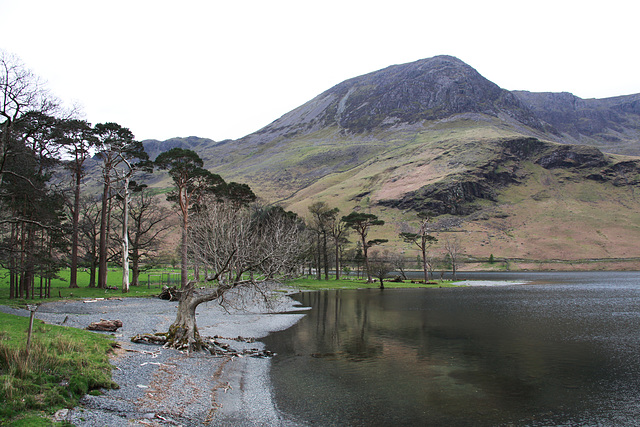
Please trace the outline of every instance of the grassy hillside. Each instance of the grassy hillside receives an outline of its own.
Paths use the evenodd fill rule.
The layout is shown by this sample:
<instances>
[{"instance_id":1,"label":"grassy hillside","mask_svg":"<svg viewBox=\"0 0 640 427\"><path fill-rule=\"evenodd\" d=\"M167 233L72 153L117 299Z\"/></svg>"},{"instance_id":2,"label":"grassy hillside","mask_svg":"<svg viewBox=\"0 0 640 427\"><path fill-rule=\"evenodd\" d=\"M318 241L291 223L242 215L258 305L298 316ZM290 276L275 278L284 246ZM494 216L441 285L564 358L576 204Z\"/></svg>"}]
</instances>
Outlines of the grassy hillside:
<instances>
[{"instance_id":1,"label":"grassy hillside","mask_svg":"<svg viewBox=\"0 0 640 427\"><path fill-rule=\"evenodd\" d=\"M463 180L475 180L478 170L488 170L498 175L504 171L512 174L516 182L495 186L493 200L480 198L472 203L471 213L457 218L463 220L454 233L463 243L466 254L474 257L519 258L510 268L575 268L577 262L605 258L607 262L589 263L590 268L633 268L640 263L621 260L617 265L612 258L635 258L635 242L640 235L640 202L636 197L637 188L633 185L625 186L585 178L590 173L599 173L599 168L545 168L531 160L515 161L506 157L502 140L523 136L520 132L498 120L478 115L467 117L428 123L422 127L380 131L356 137L342 134L336 129L328 129L294 138L283 138L255 147L240 147L227 157L210 153L206 157L222 159L212 170L228 179L246 182L267 200L278 201L303 216L308 216L308 205L320 200L338 208L345 215L354 209L375 213L387 222L386 226L372 232L372 236L391 240L385 247L414 259L418 252L398 239L399 232L418 225L416 210L395 208L381 205L385 200L398 199L433 184L447 185ZM612 164L626 159L610 155L605 158ZM568 260L576 262L559 264L553 260ZM440 233L441 240L452 233Z\"/></svg>"}]
</instances>

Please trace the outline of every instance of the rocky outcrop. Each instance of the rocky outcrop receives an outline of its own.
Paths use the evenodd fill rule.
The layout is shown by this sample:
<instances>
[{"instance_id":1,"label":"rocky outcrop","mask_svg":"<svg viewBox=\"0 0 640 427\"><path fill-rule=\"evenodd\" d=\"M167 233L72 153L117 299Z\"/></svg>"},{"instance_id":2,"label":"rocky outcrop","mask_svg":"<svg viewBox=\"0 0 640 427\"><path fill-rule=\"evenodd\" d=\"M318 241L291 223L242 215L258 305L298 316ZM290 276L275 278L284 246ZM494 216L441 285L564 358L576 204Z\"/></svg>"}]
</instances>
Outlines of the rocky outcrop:
<instances>
[{"instance_id":1,"label":"rocky outcrop","mask_svg":"<svg viewBox=\"0 0 640 427\"><path fill-rule=\"evenodd\" d=\"M546 169L563 168L578 168L580 169L605 166L608 163L601 151L593 147L570 145L562 145L554 149L549 153L542 156L535 161Z\"/></svg>"},{"instance_id":2,"label":"rocky outcrop","mask_svg":"<svg viewBox=\"0 0 640 427\"><path fill-rule=\"evenodd\" d=\"M436 215L446 214L459 215L467 215L473 212L476 208L471 204L478 199L494 200L495 196L495 189L486 181L478 179L466 179L463 177L454 177L449 182L440 182L423 187L416 191L405 194L401 199L395 200L383 200L379 202L380 205L405 210L409 209L421 212L431 212Z\"/></svg>"},{"instance_id":3,"label":"rocky outcrop","mask_svg":"<svg viewBox=\"0 0 640 427\"><path fill-rule=\"evenodd\" d=\"M640 183L640 160L612 163L596 148L578 145L565 145L546 142L533 138L516 138L496 142L504 148L497 153L495 158L484 164L471 169L466 173L449 176L445 180L427 185L417 190L404 194L400 199L379 201L380 205L406 210L429 211L435 214L468 215L478 209L477 201L482 200L495 201L497 192L506 186L519 183L524 176L522 170L522 162L528 161L547 169L565 169L574 173L577 179L587 179L611 182L615 185L636 185Z\"/></svg>"}]
</instances>

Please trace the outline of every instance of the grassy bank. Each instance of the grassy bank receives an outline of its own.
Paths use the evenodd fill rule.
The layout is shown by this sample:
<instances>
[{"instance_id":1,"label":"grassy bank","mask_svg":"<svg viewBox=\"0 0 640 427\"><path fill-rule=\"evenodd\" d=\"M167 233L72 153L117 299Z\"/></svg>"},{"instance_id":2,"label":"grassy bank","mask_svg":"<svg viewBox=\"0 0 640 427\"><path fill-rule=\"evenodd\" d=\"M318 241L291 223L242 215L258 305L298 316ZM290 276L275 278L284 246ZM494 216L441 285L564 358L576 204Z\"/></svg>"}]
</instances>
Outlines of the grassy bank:
<instances>
[{"instance_id":1,"label":"grassy bank","mask_svg":"<svg viewBox=\"0 0 640 427\"><path fill-rule=\"evenodd\" d=\"M29 318L0 313L0 425L33 426L66 425L62 423L54 423L47 417L59 409L74 407L82 396L99 388L118 387L111 379L111 366L107 358L114 342L107 336L73 328L49 325L35 319L29 354L25 351ZM107 289L89 288L89 275L85 272L79 272L78 277L79 288L69 289L69 270L62 270L51 286L51 298L43 299L39 297L39 285L35 290L35 298L23 299L9 299L8 275L0 273L0 304L16 307L68 299L85 299L119 297L144 297L158 294L161 286L158 282L147 286L148 275L158 275L167 270L149 271L140 277L141 286L131 287L129 293L123 294L121 290L122 270L114 269L109 271L107 286L118 289ZM157 276L151 279L157 281Z\"/></svg>"},{"instance_id":2,"label":"grassy bank","mask_svg":"<svg viewBox=\"0 0 640 427\"><path fill-rule=\"evenodd\" d=\"M111 379L111 366L108 360L108 355L114 342L107 336L73 328L49 325L38 320L34 321L33 332L28 354L26 348L29 318L0 313L0 396L0 425L52 425L44 416L53 414L57 409L74 407L81 397L95 389L118 387Z\"/></svg>"}]
</instances>

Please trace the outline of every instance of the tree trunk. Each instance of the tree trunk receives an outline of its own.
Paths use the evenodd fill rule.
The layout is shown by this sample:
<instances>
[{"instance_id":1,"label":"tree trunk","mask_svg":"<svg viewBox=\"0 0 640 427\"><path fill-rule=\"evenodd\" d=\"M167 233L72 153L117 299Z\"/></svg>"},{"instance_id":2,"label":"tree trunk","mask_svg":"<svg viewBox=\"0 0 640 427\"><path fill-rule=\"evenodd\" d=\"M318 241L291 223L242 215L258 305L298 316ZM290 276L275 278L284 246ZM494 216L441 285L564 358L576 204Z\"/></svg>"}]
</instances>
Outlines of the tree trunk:
<instances>
[{"instance_id":1,"label":"tree trunk","mask_svg":"<svg viewBox=\"0 0 640 427\"><path fill-rule=\"evenodd\" d=\"M340 247L337 239L336 238L335 243L335 262L336 280L340 280L340 256L339 258L340 250L339 252Z\"/></svg>"},{"instance_id":2,"label":"tree trunk","mask_svg":"<svg viewBox=\"0 0 640 427\"><path fill-rule=\"evenodd\" d=\"M17 225L12 223L11 227L11 231L9 257L10 257L9 262L10 290L10 294L9 299L13 299L17 297L16 273L16 264L14 250L17 246L17 236L16 231Z\"/></svg>"},{"instance_id":3,"label":"tree trunk","mask_svg":"<svg viewBox=\"0 0 640 427\"><path fill-rule=\"evenodd\" d=\"M183 211L182 237L181 240L181 289L186 289L188 282L188 255L188 233L187 235L188 227L188 212Z\"/></svg>"},{"instance_id":4,"label":"tree trunk","mask_svg":"<svg viewBox=\"0 0 640 427\"><path fill-rule=\"evenodd\" d=\"M323 258L324 264L325 280L329 281L329 270L327 244L327 239L326 232L323 232Z\"/></svg>"},{"instance_id":5,"label":"tree trunk","mask_svg":"<svg viewBox=\"0 0 640 427\"><path fill-rule=\"evenodd\" d=\"M184 298L184 292L178 304L178 309L176 319L169 329L169 333L167 339L171 347L181 349L186 349L190 351L198 351L202 349L202 340L198 331L196 323L196 310L197 304L194 304L193 298L188 296Z\"/></svg>"},{"instance_id":6,"label":"tree trunk","mask_svg":"<svg viewBox=\"0 0 640 427\"><path fill-rule=\"evenodd\" d=\"M110 179L108 175L106 175L103 190L101 218L100 230L99 245L98 287L104 290L107 286L107 237L108 215L108 204L110 185Z\"/></svg>"},{"instance_id":7,"label":"tree trunk","mask_svg":"<svg viewBox=\"0 0 640 427\"><path fill-rule=\"evenodd\" d=\"M367 283L370 283L374 281L372 281L372 277L370 272L368 256L368 248L366 243L365 236L362 236L363 251L364 265L367 275Z\"/></svg>"},{"instance_id":8,"label":"tree trunk","mask_svg":"<svg viewBox=\"0 0 640 427\"><path fill-rule=\"evenodd\" d=\"M381 277L379 278L380 284L380 289L384 289L384 285L383 278Z\"/></svg>"},{"instance_id":9,"label":"tree trunk","mask_svg":"<svg viewBox=\"0 0 640 427\"><path fill-rule=\"evenodd\" d=\"M134 286L138 286L139 284L139 276L140 272L139 261L139 255L138 251L137 246L133 248L133 252L131 258L132 264L131 269L132 267L132 274L131 285Z\"/></svg>"},{"instance_id":10,"label":"tree trunk","mask_svg":"<svg viewBox=\"0 0 640 427\"><path fill-rule=\"evenodd\" d=\"M317 236L317 246L316 267L316 272L317 280L321 280L321 274L322 269L321 262L321 254L322 252L321 247L321 243L320 234L318 231Z\"/></svg>"},{"instance_id":11,"label":"tree trunk","mask_svg":"<svg viewBox=\"0 0 640 427\"><path fill-rule=\"evenodd\" d=\"M77 279L78 257L79 220L80 202L80 196L81 174L79 171L75 171L76 177L74 192L74 205L72 215L72 241L71 254L70 277L70 288L78 288Z\"/></svg>"},{"instance_id":12,"label":"tree trunk","mask_svg":"<svg viewBox=\"0 0 640 427\"><path fill-rule=\"evenodd\" d=\"M124 190L123 213L122 243L122 263L123 267L122 284L122 293L129 293L129 246L128 231L129 209L129 184L130 176L126 174L124 181Z\"/></svg>"},{"instance_id":13,"label":"tree trunk","mask_svg":"<svg viewBox=\"0 0 640 427\"><path fill-rule=\"evenodd\" d=\"M91 260L90 269L90 273L89 271L90 276L89 281L89 288L95 288L96 286L96 275L97 265L95 258Z\"/></svg>"},{"instance_id":14,"label":"tree trunk","mask_svg":"<svg viewBox=\"0 0 640 427\"><path fill-rule=\"evenodd\" d=\"M428 272L426 256L426 249L425 244L423 244L421 250L422 248L422 262L423 264L424 280L426 284L429 280L428 276Z\"/></svg>"},{"instance_id":15,"label":"tree trunk","mask_svg":"<svg viewBox=\"0 0 640 427\"><path fill-rule=\"evenodd\" d=\"M198 351L207 348L199 334L196 322L196 309L201 303L218 299L225 291L218 288L195 289L195 281L189 281L183 289L181 293L177 312L176 319L169 329L167 336L167 343L169 347L189 351Z\"/></svg>"}]
</instances>

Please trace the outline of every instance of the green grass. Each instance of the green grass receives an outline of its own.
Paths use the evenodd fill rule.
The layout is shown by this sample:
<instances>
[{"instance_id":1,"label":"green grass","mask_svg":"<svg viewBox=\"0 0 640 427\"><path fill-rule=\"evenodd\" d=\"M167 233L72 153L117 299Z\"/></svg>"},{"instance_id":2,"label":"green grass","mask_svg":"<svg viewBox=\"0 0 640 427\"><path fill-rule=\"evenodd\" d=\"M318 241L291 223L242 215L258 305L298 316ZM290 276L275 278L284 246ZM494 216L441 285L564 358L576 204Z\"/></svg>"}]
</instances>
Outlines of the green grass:
<instances>
[{"instance_id":1,"label":"green grass","mask_svg":"<svg viewBox=\"0 0 640 427\"><path fill-rule=\"evenodd\" d=\"M77 329L45 324L41 321L35 319L31 342L30 353L25 352L29 319L22 317L0 313L0 416L0 425L53 425L50 421L43 419L41 415L52 415L57 409L74 407L80 398L91 390L102 388L114 388L118 386L111 380L111 366L107 358L114 342L107 336Z\"/></svg>"},{"instance_id":2,"label":"green grass","mask_svg":"<svg viewBox=\"0 0 640 427\"><path fill-rule=\"evenodd\" d=\"M303 290L316 290L339 289L358 289L379 288L379 281L372 283L367 283L366 279L358 279L350 278L337 280L331 279L327 281L323 280L318 280L314 278L300 278L287 283L291 286ZM434 281L435 284L412 283L408 281L402 283L389 281L385 280L384 284L385 288L391 289L396 288L428 288L451 287L456 286L453 281Z\"/></svg>"},{"instance_id":3,"label":"green grass","mask_svg":"<svg viewBox=\"0 0 640 427\"><path fill-rule=\"evenodd\" d=\"M76 299L122 297L144 297L156 295L160 292L160 287L159 283L152 283L148 289L147 284L147 279L149 274L158 274L162 272L170 271L174 273L179 271L169 269L153 270L140 274L139 281L140 285L136 287L130 286L128 293L123 294L121 290L122 276L122 269L109 269L107 280L107 286L119 288L117 290L93 288L88 288L89 280L89 274L79 270L78 277L79 288L69 288L69 279L70 273L68 269L62 270L59 274L61 278L52 280L51 294L51 298L40 299L39 294L39 285L38 278L36 278L35 298L25 299L9 299L9 287L8 276L5 270L0 270L0 305L7 305L15 307L24 307L29 304L62 300L69 299ZM159 278L151 278L157 281Z\"/></svg>"}]
</instances>

